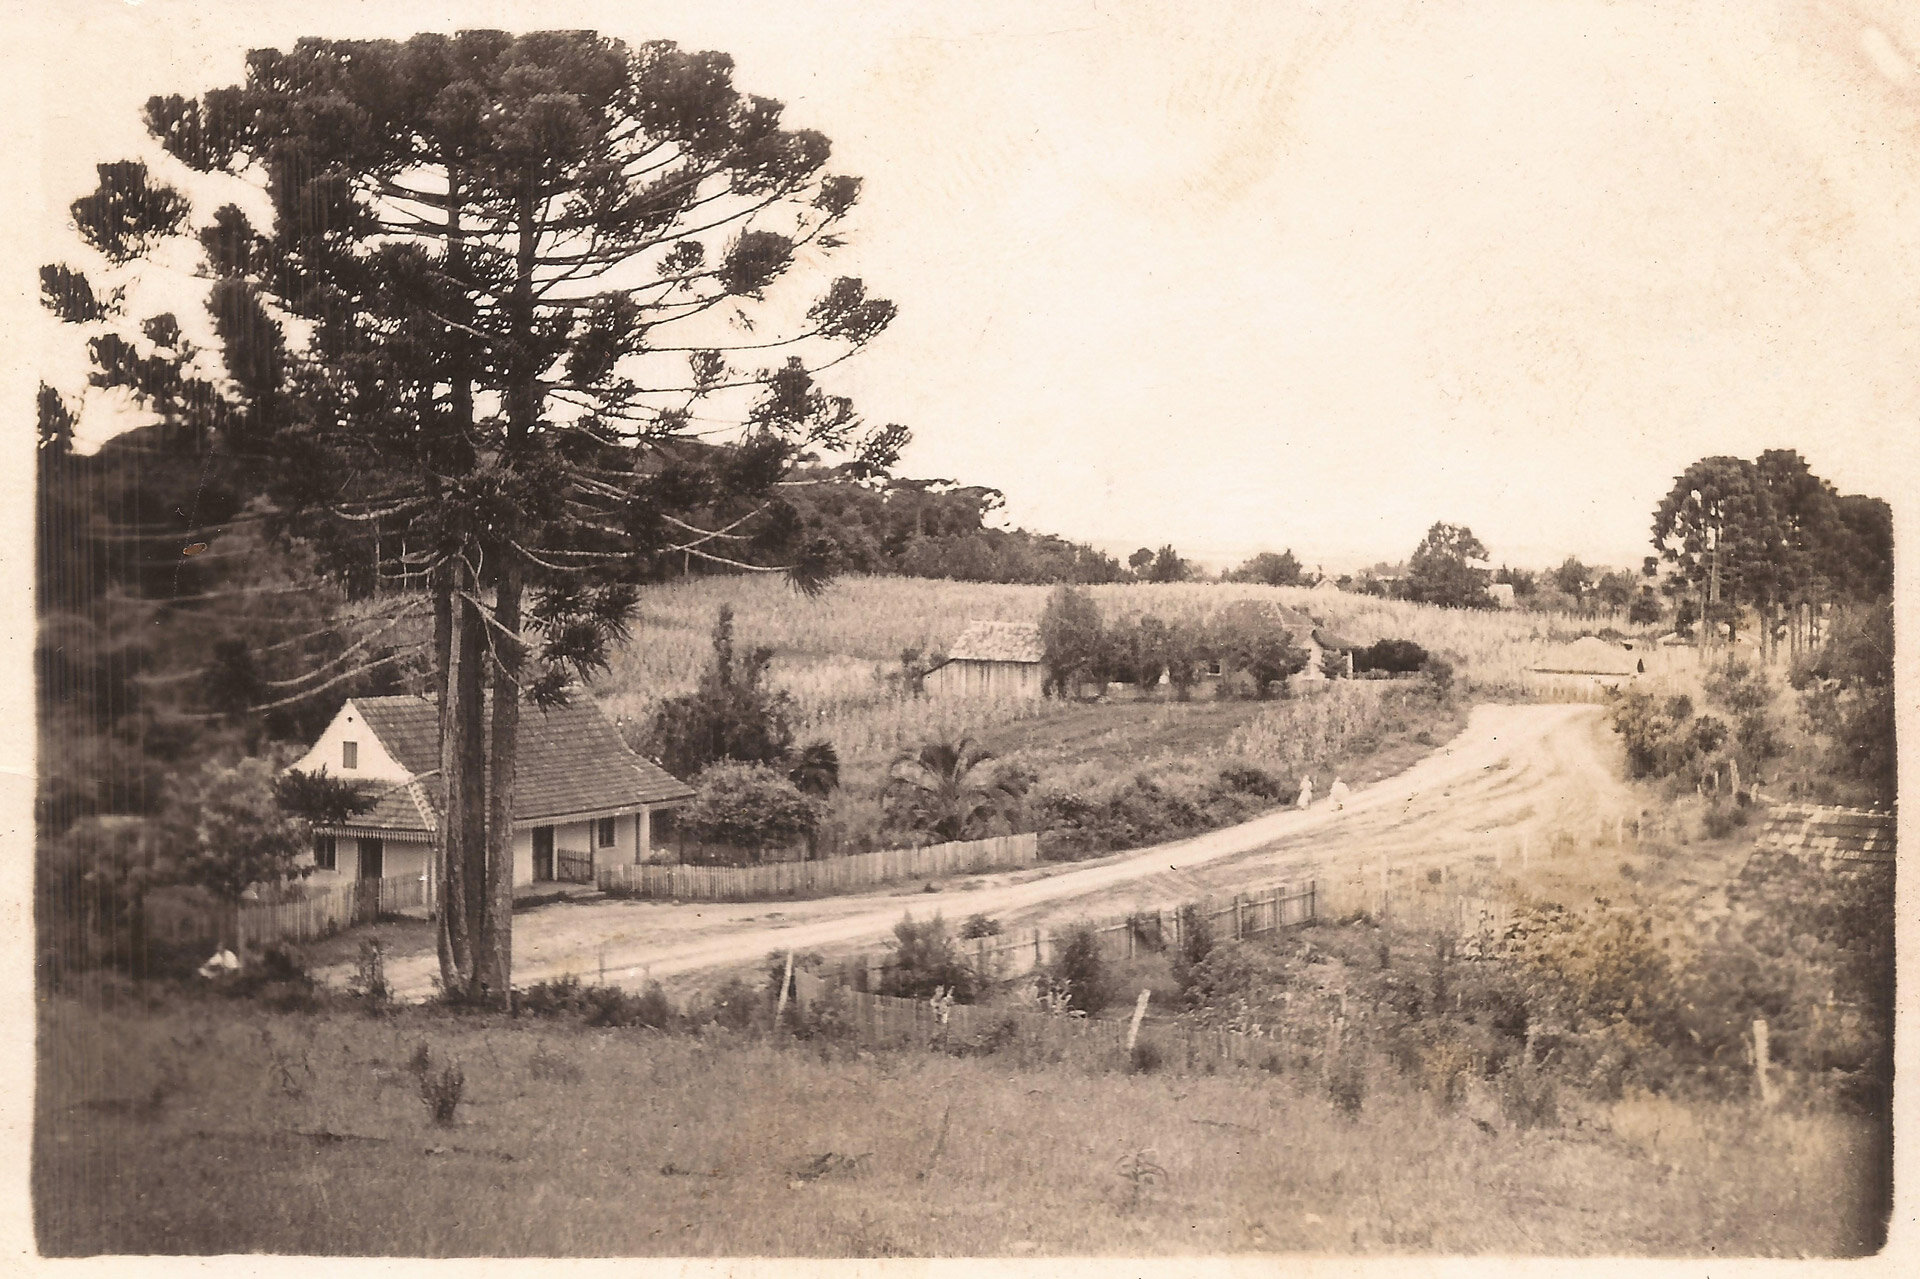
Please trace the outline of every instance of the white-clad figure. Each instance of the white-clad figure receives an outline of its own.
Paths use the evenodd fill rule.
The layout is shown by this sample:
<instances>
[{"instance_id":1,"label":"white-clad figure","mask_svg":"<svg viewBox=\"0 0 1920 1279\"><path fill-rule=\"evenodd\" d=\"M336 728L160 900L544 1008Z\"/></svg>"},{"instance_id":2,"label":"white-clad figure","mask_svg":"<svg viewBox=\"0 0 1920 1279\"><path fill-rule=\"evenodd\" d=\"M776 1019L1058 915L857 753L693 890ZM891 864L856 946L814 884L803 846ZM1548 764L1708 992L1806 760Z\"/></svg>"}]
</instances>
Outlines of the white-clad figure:
<instances>
[{"instance_id":1,"label":"white-clad figure","mask_svg":"<svg viewBox=\"0 0 1920 1279\"><path fill-rule=\"evenodd\" d=\"M1336 777L1328 790L1328 801L1332 809L1337 811L1344 808L1344 802L1350 790L1343 781Z\"/></svg>"},{"instance_id":2,"label":"white-clad figure","mask_svg":"<svg viewBox=\"0 0 1920 1279\"><path fill-rule=\"evenodd\" d=\"M203 978L212 979L222 974L237 971L241 965L238 958L232 951L224 946L197 970Z\"/></svg>"},{"instance_id":3,"label":"white-clad figure","mask_svg":"<svg viewBox=\"0 0 1920 1279\"><path fill-rule=\"evenodd\" d=\"M1313 783L1310 775L1303 774L1300 784L1296 807L1302 810L1306 809L1313 803Z\"/></svg>"}]
</instances>

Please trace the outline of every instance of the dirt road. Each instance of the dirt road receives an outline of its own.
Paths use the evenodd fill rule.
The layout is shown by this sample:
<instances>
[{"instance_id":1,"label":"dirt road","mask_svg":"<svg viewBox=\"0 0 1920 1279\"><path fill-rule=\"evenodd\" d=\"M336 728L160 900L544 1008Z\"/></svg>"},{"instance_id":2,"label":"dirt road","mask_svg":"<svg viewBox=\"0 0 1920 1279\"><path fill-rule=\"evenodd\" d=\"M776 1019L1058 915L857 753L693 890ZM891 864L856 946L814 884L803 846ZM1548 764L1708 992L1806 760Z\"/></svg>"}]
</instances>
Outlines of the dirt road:
<instances>
[{"instance_id":1,"label":"dirt road","mask_svg":"<svg viewBox=\"0 0 1920 1279\"><path fill-rule=\"evenodd\" d=\"M569 975L627 986L759 963L774 950L823 950L882 941L906 911L921 917L938 909L954 920L978 912L1023 924L1177 903L1207 893L1267 885L1287 875L1334 871L1381 857L1435 859L1472 856L1497 839L1515 843L1521 832L1577 825L1631 809L1632 797L1619 778L1618 751L1596 705L1477 706L1461 734L1401 774L1352 791L1339 810L1322 800L1309 810L1285 810L1189 839L1094 861L952 881L942 893L893 892L798 902L694 904L601 900L543 907L515 918L516 984ZM388 977L401 997L429 996L438 965L430 954L391 960Z\"/></svg>"}]
</instances>

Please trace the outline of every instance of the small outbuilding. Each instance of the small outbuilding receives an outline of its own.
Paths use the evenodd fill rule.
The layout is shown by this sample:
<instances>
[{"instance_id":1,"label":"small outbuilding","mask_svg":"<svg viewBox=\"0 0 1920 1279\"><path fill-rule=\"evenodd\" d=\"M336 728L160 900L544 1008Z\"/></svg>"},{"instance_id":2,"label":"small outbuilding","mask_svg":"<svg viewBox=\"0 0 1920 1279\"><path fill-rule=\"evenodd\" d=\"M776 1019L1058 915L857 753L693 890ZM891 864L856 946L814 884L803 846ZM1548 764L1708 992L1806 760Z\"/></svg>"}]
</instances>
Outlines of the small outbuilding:
<instances>
[{"instance_id":1,"label":"small outbuilding","mask_svg":"<svg viewBox=\"0 0 1920 1279\"><path fill-rule=\"evenodd\" d=\"M984 697L1010 699L1039 699L1044 693L1043 646L1038 623L1006 621L972 621L951 647L946 658L928 671L923 684L930 695Z\"/></svg>"},{"instance_id":2,"label":"small outbuilding","mask_svg":"<svg viewBox=\"0 0 1920 1279\"><path fill-rule=\"evenodd\" d=\"M1634 678L1637 672L1635 659L1620 645L1589 635L1551 651L1530 668L1533 675L1547 681L1610 686Z\"/></svg>"}]
</instances>

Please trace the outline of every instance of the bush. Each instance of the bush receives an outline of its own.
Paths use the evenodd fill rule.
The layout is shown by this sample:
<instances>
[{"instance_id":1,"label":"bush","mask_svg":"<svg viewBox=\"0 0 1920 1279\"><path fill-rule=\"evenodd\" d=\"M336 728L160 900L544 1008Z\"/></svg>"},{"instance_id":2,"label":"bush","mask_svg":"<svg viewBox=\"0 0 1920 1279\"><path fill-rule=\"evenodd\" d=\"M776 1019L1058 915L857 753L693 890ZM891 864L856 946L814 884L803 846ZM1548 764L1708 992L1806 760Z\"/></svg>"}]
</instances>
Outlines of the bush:
<instances>
[{"instance_id":1,"label":"bush","mask_svg":"<svg viewBox=\"0 0 1920 1279\"><path fill-rule=\"evenodd\" d=\"M963 940L972 940L1001 935L1004 929L999 921L982 913L976 913L968 918L963 924L960 935Z\"/></svg>"},{"instance_id":2,"label":"bush","mask_svg":"<svg viewBox=\"0 0 1920 1279\"><path fill-rule=\"evenodd\" d=\"M392 989L385 973L384 948L378 940L364 940L360 943L356 964L356 974L349 988L354 995L366 1001L371 1010L384 1009L391 1001Z\"/></svg>"},{"instance_id":3,"label":"bush","mask_svg":"<svg viewBox=\"0 0 1920 1279\"><path fill-rule=\"evenodd\" d=\"M432 1070L430 1063L419 1074L419 1091L422 1101L428 1108L432 1122L441 1126L451 1126L455 1121L457 1109L463 1099L465 1080L463 1071L457 1062L451 1062L437 1073Z\"/></svg>"},{"instance_id":4,"label":"bush","mask_svg":"<svg viewBox=\"0 0 1920 1279\"><path fill-rule=\"evenodd\" d=\"M1418 672L1430 660L1427 651L1414 641L1399 639L1382 639L1372 646L1354 651L1354 667L1356 674L1375 671L1393 674Z\"/></svg>"},{"instance_id":5,"label":"bush","mask_svg":"<svg viewBox=\"0 0 1920 1279\"><path fill-rule=\"evenodd\" d=\"M668 1029L676 1023L678 1014L660 985L654 982L645 991L635 994L613 987L589 987L583 993L587 1009L586 1024L595 1027L623 1028L636 1026L654 1029Z\"/></svg>"},{"instance_id":6,"label":"bush","mask_svg":"<svg viewBox=\"0 0 1920 1279\"><path fill-rule=\"evenodd\" d=\"M1329 1063L1325 1083L1329 1099L1341 1113L1350 1117L1358 1115L1363 1109L1368 1080L1364 1066L1357 1053L1341 1052Z\"/></svg>"},{"instance_id":7,"label":"bush","mask_svg":"<svg viewBox=\"0 0 1920 1279\"><path fill-rule=\"evenodd\" d=\"M690 1006L685 1020L692 1025L708 1025L730 1030L745 1030L754 1024L767 1004L763 991L735 976L705 1000Z\"/></svg>"},{"instance_id":8,"label":"bush","mask_svg":"<svg viewBox=\"0 0 1920 1279\"><path fill-rule=\"evenodd\" d=\"M1193 998L1198 968L1215 949L1215 937L1210 919L1198 904L1188 903L1181 907L1179 913L1179 944L1173 958L1172 973L1176 982L1189 998Z\"/></svg>"},{"instance_id":9,"label":"bush","mask_svg":"<svg viewBox=\"0 0 1920 1279\"><path fill-rule=\"evenodd\" d=\"M1725 838L1737 830L1745 827L1749 824L1751 813L1748 807L1736 803L1727 805L1716 804L1708 808L1702 818L1703 831L1708 839L1716 840Z\"/></svg>"},{"instance_id":10,"label":"bush","mask_svg":"<svg viewBox=\"0 0 1920 1279\"><path fill-rule=\"evenodd\" d=\"M1510 1122L1521 1128L1549 1127L1559 1123L1558 1085L1554 1076L1538 1066L1515 1060L1498 1075L1498 1093L1502 1110Z\"/></svg>"},{"instance_id":11,"label":"bush","mask_svg":"<svg viewBox=\"0 0 1920 1279\"><path fill-rule=\"evenodd\" d=\"M956 949L942 917L938 913L925 922L917 922L909 915L894 927L893 962L887 969L877 993L906 998L928 998L944 987L958 1003L973 1003L978 993L978 976Z\"/></svg>"},{"instance_id":12,"label":"bush","mask_svg":"<svg viewBox=\"0 0 1920 1279\"><path fill-rule=\"evenodd\" d=\"M693 777L719 760L770 763L786 758L792 748L795 707L791 694L767 687L766 677L773 650L760 646L737 658L735 649L733 609L725 604L720 608L712 638L713 658L695 691L662 702L640 746L643 753L658 760L668 771L679 777Z\"/></svg>"},{"instance_id":13,"label":"bush","mask_svg":"<svg viewBox=\"0 0 1920 1279\"><path fill-rule=\"evenodd\" d=\"M701 775L697 794L680 819L682 829L696 840L731 845L755 851L790 846L812 836L819 825L819 809L791 780L763 764L728 762L713 765Z\"/></svg>"},{"instance_id":14,"label":"bush","mask_svg":"<svg viewBox=\"0 0 1920 1279\"><path fill-rule=\"evenodd\" d=\"M1081 925L1070 930L1060 951L1049 968L1051 977L1066 988L1068 1008L1092 1015L1110 1006L1116 992L1105 958L1100 947L1098 934L1091 926Z\"/></svg>"},{"instance_id":15,"label":"bush","mask_svg":"<svg viewBox=\"0 0 1920 1279\"><path fill-rule=\"evenodd\" d=\"M581 983L576 977L565 976L560 978L536 983L517 996L516 1006L519 1011L535 1016L554 1016L583 1013L587 1007Z\"/></svg>"},{"instance_id":16,"label":"bush","mask_svg":"<svg viewBox=\"0 0 1920 1279\"><path fill-rule=\"evenodd\" d=\"M1286 802L1294 797L1287 786L1265 770L1250 766L1228 766L1220 769L1219 780L1222 786L1230 791L1256 796L1262 799L1278 802Z\"/></svg>"}]
</instances>

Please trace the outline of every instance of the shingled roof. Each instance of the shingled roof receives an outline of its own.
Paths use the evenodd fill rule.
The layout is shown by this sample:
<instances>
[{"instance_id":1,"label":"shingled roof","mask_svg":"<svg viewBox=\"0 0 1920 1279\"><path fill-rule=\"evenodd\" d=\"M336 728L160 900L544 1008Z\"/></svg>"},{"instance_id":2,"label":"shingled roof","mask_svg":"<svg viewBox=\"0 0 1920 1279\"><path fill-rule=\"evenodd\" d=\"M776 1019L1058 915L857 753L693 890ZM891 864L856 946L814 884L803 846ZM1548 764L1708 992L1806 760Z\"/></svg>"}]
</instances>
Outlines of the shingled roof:
<instances>
[{"instance_id":1,"label":"shingled roof","mask_svg":"<svg viewBox=\"0 0 1920 1279\"><path fill-rule=\"evenodd\" d=\"M384 836L403 839L410 835L421 841L429 840L437 829L438 817L430 791L421 781L411 779L402 783L386 785L375 793L375 805L367 812L355 815L346 822L319 826L321 833L351 836Z\"/></svg>"},{"instance_id":2,"label":"shingled roof","mask_svg":"<svg viewBox=\"0 0 1920 1279\"><path fill-rule=\"evenodd\" d=\"M1793 805L1774 807L1754 845L1756 853L1785 853L1832 862L1890 863L1894 860L1896 821L1893 812Z\"/></svg>"},{"instance_id":3,"label":"shingled roof","mask_svg":"<svg viewBox=\"0 0 1920 1279\"><path fill-rule=\"evenodd\" d=\"M682 800L693 796L693 788L632 751L597 706L583 699L548 711L529 705L520 710L514 820L525 821ZM437 703L423 697L391 696L352 699L362 719L394 759L417 778L440 769ZM438 787L415 784L411 788L431 806ZM380 802L398 809L403 800L388 794ZM373 813L358 819L359 824L374 825Z\"/></svg>"},{"instance_id":4,"label":"shingled roof","mask_svg":"<svg viewBox=\"0 0 1920 1279\"><path fill-rule=\"evenodd\" d=\"M949 649L947 661L972 661L1034 663L1042 661L1044 648L1037 623L1005 621L973 621Z\"/></svg>"},{"instance_id":5,"label":"shingled roof","mask_svg":"<svg viewBox=\"0 0 1920 1279\"><path fill-rule=\"evenodd\" d=\"M1587 636L1553 649L1531 668L1534 672L1544 674L1629 675L1635 672L1634 660L1621 648L1595 636Z\"/></svg>"}]
</instances>

